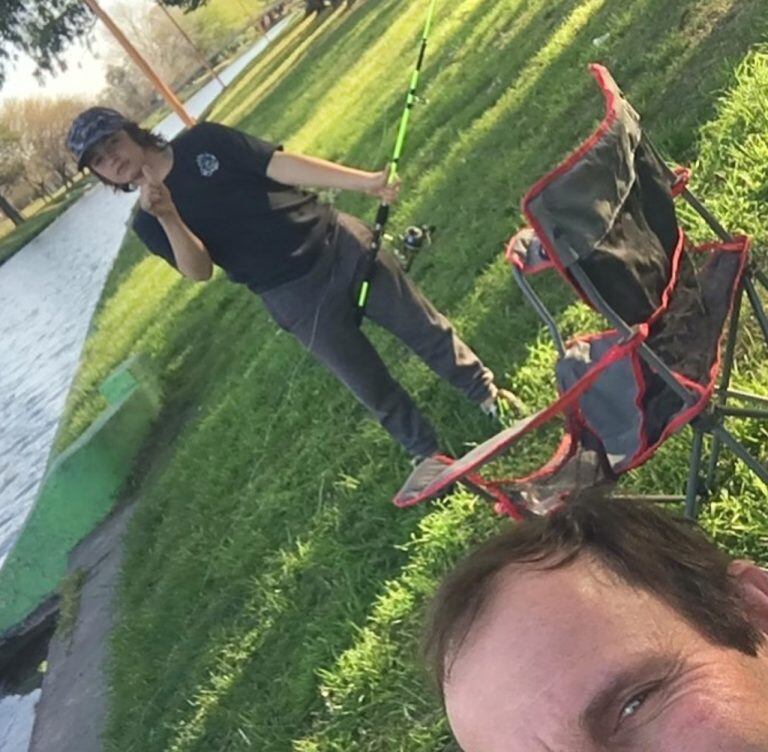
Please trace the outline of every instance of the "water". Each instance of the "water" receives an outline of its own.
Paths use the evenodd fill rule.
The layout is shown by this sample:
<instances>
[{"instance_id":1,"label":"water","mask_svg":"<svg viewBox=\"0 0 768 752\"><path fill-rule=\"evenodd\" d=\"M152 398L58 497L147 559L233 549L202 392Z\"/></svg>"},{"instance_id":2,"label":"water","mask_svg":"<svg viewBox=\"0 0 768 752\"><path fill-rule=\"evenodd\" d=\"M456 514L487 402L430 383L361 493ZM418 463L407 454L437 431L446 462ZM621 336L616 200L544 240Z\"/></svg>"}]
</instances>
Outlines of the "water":
<instances>
[{"instance_id":1,"label":"water","mask_svg":"<svg viewBox=\"0 0 768 752\"><path fill-rule=\"evenodd\" d=\"M0 752L20 752L27 750L31 736L34 722L34 711L41 693L39 688L25 696L13 695L7 696L0 701Z\"/></svg>"},{"instance_id":2,"label":"water","mask_svg":"<svg viewBox=\"0 0 768 752\"><path fill-rule=\"evenodd\" d=\"M124 235L125 226L137 194L116 194L101 185L94 187L16 255L0 267L0 567L11 548L36 497L64 403L72 381L93 312ZM285 26L284 20L219 75L228 84ZM189 113L198 116L222 91L215 78L185 102ZM154 129L169 139L183 129L179 116L171 114Z\"/></svg>"},{"instance_id":3,"label":"water","mask_svg":"<svg viewBox=\"0 0 768 752\"><path fill-rule=\"evenodd\" d=\"M18 254L0 268L0 427L0 564L6 558L35 499L68 390L75 372L90 320L105 280L125 233L125 223L136 196L117 194L100 186L91 190Z\"/></svg>"},{"instance_id":4,"label":"water","mask_svg":"<svg viewBox=\"0 0 768 752\"><path fill-rule=\"evenodd\" d=\"M122 242L135 194L117 194L100 185L89 191L21 251L0 267L0 566L5 561L37 496L64 404L77 367L90 322L108 273ZM24 752L28 747L39 690L23 697L12 695L0 699L0 752ZM228 84L287 26L287 19L276 26L219 75ZM215 78L195 93L185 104L189 112L197 117L222 91ZM169 139L183 128L179 116L171 114L154 129Z\"/></svg>"}]
</instances>

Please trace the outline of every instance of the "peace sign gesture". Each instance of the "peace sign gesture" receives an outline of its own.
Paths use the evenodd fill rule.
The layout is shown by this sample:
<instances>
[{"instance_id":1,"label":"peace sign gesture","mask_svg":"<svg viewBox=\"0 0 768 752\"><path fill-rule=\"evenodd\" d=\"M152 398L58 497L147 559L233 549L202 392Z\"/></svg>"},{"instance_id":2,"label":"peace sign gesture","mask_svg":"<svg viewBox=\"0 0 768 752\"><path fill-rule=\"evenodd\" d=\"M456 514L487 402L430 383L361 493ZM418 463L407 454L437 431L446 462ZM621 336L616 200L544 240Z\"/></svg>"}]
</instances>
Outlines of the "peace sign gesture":
<instances>
[{"instance_id":1,"label":"peace sign gesture","mask_svg":"<svg viewBox=\"0 0 768 752\"><path fill-rule=\"evenodd\" d=\"M142 208L149 213L159 219L175 215L177 211L168 187L154 175L148 166L144 165L142 169L142 176L139 181L140 193L139 201Z\"/></svg>"}]
</instances>

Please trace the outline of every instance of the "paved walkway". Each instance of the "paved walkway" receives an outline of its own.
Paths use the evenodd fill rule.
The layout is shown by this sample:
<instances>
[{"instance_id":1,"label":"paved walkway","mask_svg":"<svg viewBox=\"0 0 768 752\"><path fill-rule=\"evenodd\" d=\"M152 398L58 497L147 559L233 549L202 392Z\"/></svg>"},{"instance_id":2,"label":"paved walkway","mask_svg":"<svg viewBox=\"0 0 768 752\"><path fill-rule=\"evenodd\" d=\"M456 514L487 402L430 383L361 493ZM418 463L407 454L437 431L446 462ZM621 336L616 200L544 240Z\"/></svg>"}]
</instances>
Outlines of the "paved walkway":
<instances>
[{"instance_id":1,"label":"paved walkway","mask_svg":"<svg viewBox=\"0 0 768 752\"><path fill-rule=\"evenodd\" d=\"M113 625L113 604L122 558L122 538L135 506L131 504L120 509L74 549L70 555L70 573L80 569L87 573L81 591L79 613L71 635L63 636L57 632L49 645L48 662L28 752L102 752L101 737L104 728L107 710L107 682L105 671L109 635Z\"/></svg>"}]
</instances>

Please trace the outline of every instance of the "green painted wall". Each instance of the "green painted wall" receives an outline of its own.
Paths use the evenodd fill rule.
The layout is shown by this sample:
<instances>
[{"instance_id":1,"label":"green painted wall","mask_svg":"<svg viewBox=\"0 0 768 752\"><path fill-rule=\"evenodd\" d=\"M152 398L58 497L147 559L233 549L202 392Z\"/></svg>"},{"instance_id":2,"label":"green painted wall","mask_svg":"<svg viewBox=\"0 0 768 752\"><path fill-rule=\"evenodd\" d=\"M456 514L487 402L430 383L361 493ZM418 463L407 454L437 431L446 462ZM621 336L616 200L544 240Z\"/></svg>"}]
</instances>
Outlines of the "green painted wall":
<instances>
[{"instance_id":1,"label":"green painted wall","mask_svg":"<svg viewBox=\"0 0 768 752\"><path fill-rule=\"evenodd\" d=\"M68 554L75 545L92 531L111 509L118 492L128 475L138 451L146 438L160 407L160 394L156 382L141 359L131 358L105 380L102 391L110 404L82 436L52 462L44 479L36 502L15 545L0 571L0 633L24 619L44 599L54 591L67 570Z\"/></svg>"}]
</instances>

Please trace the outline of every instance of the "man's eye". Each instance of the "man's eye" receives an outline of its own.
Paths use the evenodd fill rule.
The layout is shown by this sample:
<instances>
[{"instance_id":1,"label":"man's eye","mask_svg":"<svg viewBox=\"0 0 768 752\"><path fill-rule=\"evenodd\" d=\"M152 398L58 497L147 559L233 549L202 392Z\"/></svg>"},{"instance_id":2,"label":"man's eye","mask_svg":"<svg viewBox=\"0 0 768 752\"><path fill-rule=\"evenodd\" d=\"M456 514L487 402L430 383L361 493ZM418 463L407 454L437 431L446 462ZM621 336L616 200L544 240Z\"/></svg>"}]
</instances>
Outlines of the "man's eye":
<instances>
[{"instance_id":1,"label":"man's eye","mask_svg":"<svg viewBox=\"0 0 768 752\"><path fill-rule=\"evenodd\" d=\"M634 716L641 708L655 688L651 687L640 692L633 696L621 709L619 721L620 723Z\"/></svg>"}]
</instances>

